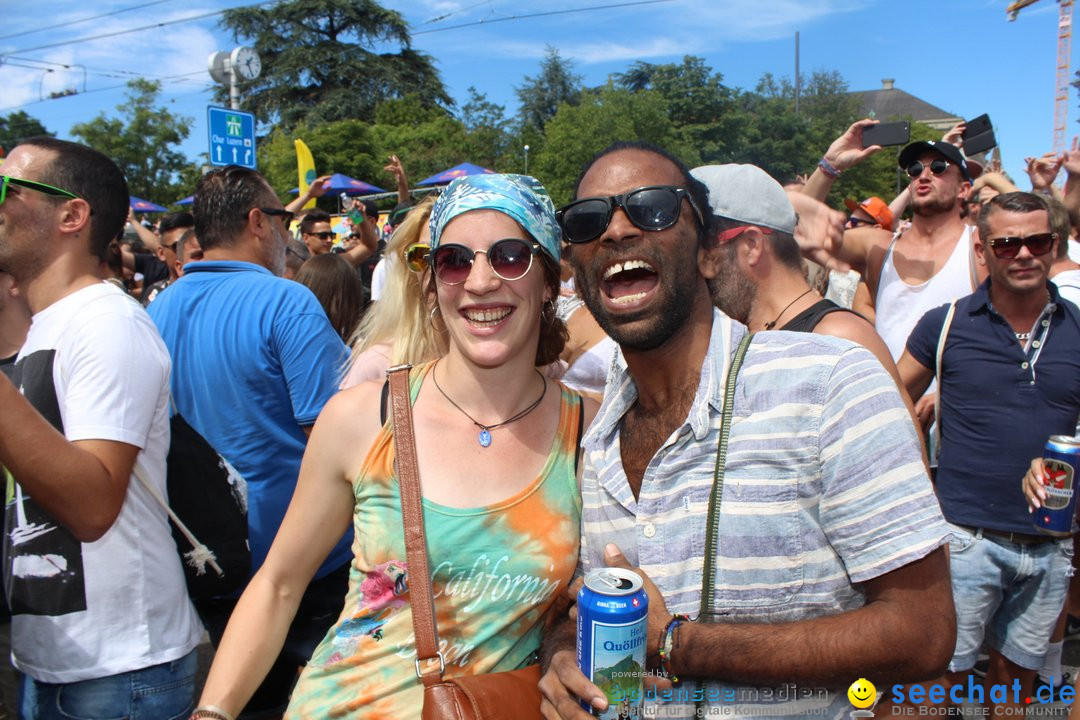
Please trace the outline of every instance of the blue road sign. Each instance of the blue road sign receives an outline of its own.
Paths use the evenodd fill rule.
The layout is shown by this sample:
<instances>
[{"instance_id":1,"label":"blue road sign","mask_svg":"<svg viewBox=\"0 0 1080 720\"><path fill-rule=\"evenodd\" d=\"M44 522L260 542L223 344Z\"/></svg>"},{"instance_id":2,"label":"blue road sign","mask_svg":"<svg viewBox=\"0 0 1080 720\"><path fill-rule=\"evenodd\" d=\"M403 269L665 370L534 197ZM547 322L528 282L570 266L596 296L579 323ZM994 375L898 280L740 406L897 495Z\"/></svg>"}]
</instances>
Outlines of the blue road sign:
<instances>
[{"instance_id":1,"label":"blue road sign","mask_svg":"<svg viewBox=\"0 0 1080 720\"><path fill-rule=\"evenodd\" d=\"M208 107L209 151L211 164L220 166L233 164L252 169L256 169L255 132L255 117L252 113L216 107Z\"/></svg>"}]
</instances>

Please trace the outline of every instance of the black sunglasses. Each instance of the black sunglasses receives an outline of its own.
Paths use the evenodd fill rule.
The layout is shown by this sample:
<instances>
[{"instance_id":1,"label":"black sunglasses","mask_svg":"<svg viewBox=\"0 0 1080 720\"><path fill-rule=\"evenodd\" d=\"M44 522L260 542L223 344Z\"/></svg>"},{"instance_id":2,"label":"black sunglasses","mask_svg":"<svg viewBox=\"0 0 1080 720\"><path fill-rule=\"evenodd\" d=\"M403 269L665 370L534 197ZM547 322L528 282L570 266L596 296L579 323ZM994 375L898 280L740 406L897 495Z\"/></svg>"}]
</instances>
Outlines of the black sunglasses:
<instances>
[{"instance_id":1,"label":"black sunglasses","mask_svg":"<svg viewBox=\"0 0 1080 720\"><path fill-rule=\"evenodd\" d=\"M570 203L557 212L557 219L567 241L571 243L587 243L601 236L608 226L616 207L622 208L629 219L636 227L648 231L660 231L671 227L677 223L680 216L682 198L688 200L700 223L704 224L703 216L690 194L685 188L670 186L650 186L639 188L616 196L583 198Z\"/></svg>"},{"instance_id":2,"label":"black sunglasses","mask_svg":"<svg viewBox=\"0 0 1080 720\"><path fill-rule=\"evenodd\" d=\"M260 207L259 210L265 214L272 216L277 216L282 218L284 224L287 229L293 220L295 215L293 212L277 208L270 208Z\"/></svg>"},{"instance_id":3,"label":"black sunglasses","mask_svg":"<svg viewBox=\"0 0 1080 720\"><path fill-rule=\"evenodd\" d=\"M857 228L861 226L868 226L870 227L875 226L879 223L873 220L867 220L853 216L848 218L846 225L851 228Z\"/></svg>"},{"instance_id":4,"label":"black sunglasses","mask_svg":"<svg viewBox=\"0 0 1080 720\"><path fill-rule=\"evenodd\" d=\"M470 274L476 255L485 254L489 265L494 273L505 282L519 279L528 273L533 263L533 257L539 250L539 246L518 238L507 238L495 242L486 250L473 250L461 244L443 244L427 255L427 259L439 281L447 285L457 285L463 283Z\"/></svg>"},{"instance_id":5,"label":"black sunglasses","mask_svg":"<svg viewBox=\"0 0 1080 720\"><path fill-rule=\"evenodd\" d=\"M1026 246L1032 256L1042 256L1050 251L1057 237L1056 233L1039 233L1024 237L1008 236L988 239L987 242L997 259L1012 259L1017 257L1022 246Z\"/></svg>"},{"instance_id":6,"label":"black sunglasses","mask_svg":"<svg viewBox=\"0 0 1080 720\"><path fill-rule=\"evenodd\" d=\"M928 166L932 174L936 176L944 174L951 163L943 159L935 159L930 162ZM922 175L923 171L927 166L920 161L915 161L906 168L907 174L912 178L917 178Z\"/></svg>"},{"instance_id":7,"label":"black sunglasses","mask_svg":"<svg viewBox=\"0 0 1080 720\"><path fill-rule=\"evenodd\" d=\"M324 240L329 239L335 234L331 231L325 231L321 232L310 232L305 234L312 235Z\"/></svg>"}]
</instances>

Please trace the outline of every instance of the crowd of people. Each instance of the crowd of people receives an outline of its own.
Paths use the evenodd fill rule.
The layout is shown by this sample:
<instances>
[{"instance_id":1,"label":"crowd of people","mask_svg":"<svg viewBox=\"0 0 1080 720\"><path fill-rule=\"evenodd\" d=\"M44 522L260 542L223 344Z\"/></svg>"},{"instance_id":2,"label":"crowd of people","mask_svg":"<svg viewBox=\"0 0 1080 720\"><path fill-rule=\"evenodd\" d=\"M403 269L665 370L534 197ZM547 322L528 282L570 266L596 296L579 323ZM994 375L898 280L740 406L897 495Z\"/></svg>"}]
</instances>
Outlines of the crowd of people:
<instances>
[{"instance_id":1,"label":"crowd of people","mask_svg":"<svg viewBox=\"0 0 1080 720\"><path fill-rule=\"evenodd\" d=\"M1050 435L1077 435L1080 390L1080 149L1027 160L1031 191L1021 191L993 164L964 156L961 124L936 141L909 143L897 157L910 182L896 198L848 198L845 213L824 204L838 177L883 148L862 146L865 119L840 133L811 174L785 186L754 165L688 166L663 148L631 139L602 149L581 171L571 202L557 209L537 178L488 173L457 178L434 197L413 198L401 160L389 158L399 194L382 231L375 202L356 199L339 220L313 205L328 188L320 177L286 206L258 172L229 165L202 175L191 207L147 227L130 213L126 180L111 159L84 145L48 138L27 138L0 163L0 461L7 481L2 572L19 688L15 717L228 720L420 717L424 700L411 594L431 590L444 675L451 678L541 665L539 710L546 718L585 719L613 702L578 666L573 600L586 572L609 566L639 573L649 597L646 648L650 716L692 718L725 705L731 717L847 716L846 688L859 677L883 686L981 684L993 715L1016 714L1042 686L1058 697L1074 681L1062 672L1063 637L1080 589L1073 586L1073 538L1038 532L1029 513L1047 500L1043 447ZM252 570L241 592L191 599L168 517L153 495L166 493L171 414L178 413L219 453L244 489ZM388 370L405 366L408 378L431 577L410 575L397 464L400 437L388 408ZM205 632L215 652L206 683L196 683L197 652ZM873 708L877 717L912 715L899 691ZM992 695L988 688L1016 684L1018 694Z\"/></svg>"}]
</instances>

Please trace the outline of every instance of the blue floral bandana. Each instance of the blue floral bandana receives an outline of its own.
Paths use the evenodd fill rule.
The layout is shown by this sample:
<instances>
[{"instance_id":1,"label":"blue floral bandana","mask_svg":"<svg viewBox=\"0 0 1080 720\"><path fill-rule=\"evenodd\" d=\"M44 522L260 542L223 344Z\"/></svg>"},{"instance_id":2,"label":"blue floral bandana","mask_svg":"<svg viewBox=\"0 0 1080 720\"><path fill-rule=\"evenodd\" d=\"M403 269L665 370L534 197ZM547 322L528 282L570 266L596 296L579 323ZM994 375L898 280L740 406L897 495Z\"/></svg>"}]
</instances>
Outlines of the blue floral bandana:
<instances>
[{"instance_id":1,"label":"blue floral bandana","mask_svg":"<svg viewBox=\"0 0 1080 720\"><path fill-rule=\"evenodd\" d=\"M456 178L439 197L433 208L429 222L432 252L439 246L443 230L454 217L469 211L485 208L501 212L516 220L556 263L560 258L560 230L556 221L554 205L543 186L535 178L517 174L481 174Z\"/></svg>"}]
</instances>

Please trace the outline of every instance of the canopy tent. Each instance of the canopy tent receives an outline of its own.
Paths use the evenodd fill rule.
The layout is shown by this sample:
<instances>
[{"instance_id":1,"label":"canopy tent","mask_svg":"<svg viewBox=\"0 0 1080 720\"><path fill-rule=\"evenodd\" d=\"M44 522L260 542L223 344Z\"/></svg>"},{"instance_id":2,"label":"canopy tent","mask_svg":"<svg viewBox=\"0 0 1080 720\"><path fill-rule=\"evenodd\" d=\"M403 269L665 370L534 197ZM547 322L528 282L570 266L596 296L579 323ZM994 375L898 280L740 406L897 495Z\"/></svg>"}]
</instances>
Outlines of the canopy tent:
<instances>
[{"instance_id":1,"label":"canopy tent","mask_svg":"<svg viewBox=\"0 0 1080 720\"><path fill-rule=\"evenodd\" d=\"M328 192L332 192L336 194L359 195L365 195L386 192L384 189L378 187L357 179L352 178L339 173L336 173L330 176L330 182ZM294 194L299 194L299 189L294 187L290 192Z\"/></svg>"},{"instance_id":2,"label":"canopy tent","mask_svg":"<svg viewBox=\"0 0 1080 720\"><path fill-rule=\"evenodd\" d=\"M469 163L463 163L429 177L417 183L417 185L428 185L447 184L456 178L468 175L483 174L490 174L495 172L489 169Z\"/></svg>"},{"instance_id":3,"label":"canopy tent","mask_svg":"<svg viewBox=\"0 0 1080 720\"><path fill-rule=\"evenodd\" d=\"M173 204L182 206L191 205L194 203L194 195L190 195L176 202Z\"/></svg>"},{"instance_id":4,"label":"canopy tent","mask_svg":"<svg viewBox=\"0 0 1080 720\"><path fill-rule=\"evenodd\" d=\"M133 196L129 196L131 209L136 212L145 213L154 212L152 213L167 212L166 208L151 202Z\"/></svg>"}]
</instances>

